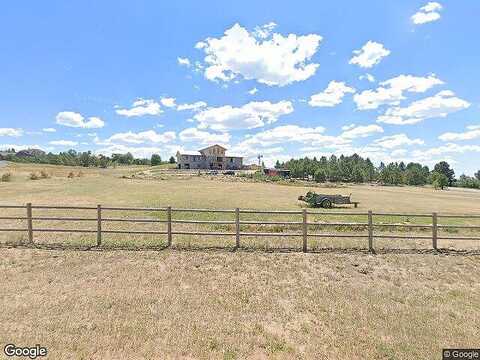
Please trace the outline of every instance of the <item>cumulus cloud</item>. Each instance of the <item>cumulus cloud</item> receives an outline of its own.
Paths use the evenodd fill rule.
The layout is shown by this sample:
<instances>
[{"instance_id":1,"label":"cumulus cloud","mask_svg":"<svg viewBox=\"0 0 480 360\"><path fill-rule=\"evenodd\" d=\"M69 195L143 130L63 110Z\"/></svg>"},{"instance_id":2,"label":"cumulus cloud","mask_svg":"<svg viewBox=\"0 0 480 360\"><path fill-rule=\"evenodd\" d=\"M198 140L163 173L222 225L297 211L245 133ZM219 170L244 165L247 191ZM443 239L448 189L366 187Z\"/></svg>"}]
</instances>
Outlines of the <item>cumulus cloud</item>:
<instances>
[{"instance_id":1,"label":"cumulus cloud","mask_svg":"<svg viewBox=\"0 0 480 360\"><path fill-rule=\"evenodd\" d=\"M241 107L233 107L229 105L218 107L208 108L194 115L194 120L198 121L200 129L209 128L214 130L223 131L231 129L249 129L261 127L267 124L275 123L279 117L289 114L293 112L293 107L290 101L281 101L277 103L272 103L267 100L262 102L251 102L246 104Z\"/></svg>"},{"instance_id":2,"label":"cumulus cloud","mask_svg":"<svg viewBox=\"0 0 480 360\"><path fill-rule=\"evenodd\" d=\"M191 65L191 63L189 59L187 58L177 57L177 60L178 64L183 66L190 67Z\"/></svg>"},{"instance_id":3,"label":"cumulus cloud","mask_svg":"<svg viewBox=\"0 0 480 360\"><path fill-rule=\"evenodd\" d=\"M51 133L56 132L56 129L54 128L43 128L42 131L44 132Z\"/></svg>"},{"instance_id":4,"label":"cumulus cloud","mask_svg":"<svg viewBox=\"0 0 480 360\"><path fill-rule=\"evenodd\" d=\"M104 121L97 117L89 117L87 121L80 113L68 111L59 112L56 116L56 123L60 125L69 127L90 129L97 128L101 128L105 125Z\"/></svg>"},{"instance_id":5,"label":"cumulus cloud","mask_svg":"<svg viewBox=\"0 0 480 360\"><path fill-rule=\"evenodd\" d=\"M447 116L451 113L459 111L467 108L471 105L466 101L455 96L453 92L448 90L444 90L431 97L429 97L416 101L405 107L395 107L387 109L384 115L378 116L377 122L399 125L415 124L430 118L443 118Z\"/></svg>"},{"instance_id":6,"label":"cumulus cloud","mask_svg":"<svg viewBox=\"0 0 480 360\"><path fill-rule=\"evenodd\" d=\"M127 109L116 109L116 113L123 116L130 117L138 117L148 115L157 116L155 115L160 115L163 111L161 107L160 103L152 99L143 99L139 98L133 103L131 108Z\"/></svg>"},{"instance_id":7,"label":"cumulus cloud","mask_svg":"<svg viewBox=\"0 0 480 360\"><path fill-rule=\"evenodd\" d=\"M363 126L356 126L352 124L354 126L349 126L341 128L345 131L341 134L341 138L347 139L364 138L378 133L382 133L384 132L383 128L375 124Z\"/></svg>"},{"instance_id":8,"label":"cumulus cloud","mask_svg":"<svg viewBox=\"0 0 480 360\"><path fill-rule=\"evenodd\" d=\"M206 107L207 105L207 103L203 101L199 101L197 102L188 104L182 104L177 106L177 110L179 111L190 110L195 112L200 110L201 109Z\"/></svg>"},{"instance_id":9,"label":"cumulus cloud","mask_svg":"<svg viewBox=\"0 0 480 360\"><path fill-rule=\"evenodd\" d=\"M460 145L453 143L446 143L448 144L438 147L436 147L420 151L421 150L415 150L412 155L419 159L428 159L434 156L438 156L446 154L461 153L474 153L472 152L480 153L480 145Z\"/></svg>"},{"instance_id":10,"label":"cumulus cloud","mask_svg":"<svg viewBox=\"0 0 480 360\"><path fill-rule=\"evenodd\" d=\"M328 85L326 89L322 92L312 95L309 102L309 105L315 107L332 107L341 103L344 96L348 93L355 93L355 89L348 86L343 82L331 81Z\"/></svg>"},{"instance_id":11,"label":"cumulus cloud","mask_svg":"<svg viewBox=\"0 0 480 360\"><path fill-rule=\"evenodd\" d=\"M136 133L131 131L123 133L118 133L113 135L103 142L99 143L108 144L119 142L133 144L156 143L168 143L176 139L176 135L175 132L170 131L162 133L158 133L152 130L145 131Z\"/></svg>"},{"instance_id":12,"label":"cumulus cloud","mask_svg":"<svg viewBox=\"0 0 480 360\"><path fill-rule=\"evenodd\" d=\"M354 100L359 110L364 110L375 109L382 105L398 105L401 100L405 99L404 92L422 93L434 86L443 84L443 81L437 78L435 74L432 74L426 77L422 77L403 74L382 82L378 88L374 90L366 90L360 93L354 95Z\"/></svg>"},{"instance_id":13,"label":"cumulus cloud","mask_svg":"<svg viewBox=\"0 0 480 360\"><path fill-rule=\"evenodd\" d=\"M388 136L383 137L374 141L374 144L383 148L391 149L402 146L423 145L424 141L420 139L410 139L407 135L402 133L403 134L399 134Z\"/></svg>"},{"instance_id":14,"label":"cumulus cloud","mask_svg":"<svg viewBox=\"0 0 480 360\"><path fill-rule=\"evenodd\" d=\"M368 41L361 49L353 51L354 55L350 60L348 64L354 64L359 66L363 68L370 68L379 63L382 59L390 54L390 50L386 49L383 44L372 41Z\"/></svg>"},{"instance_id":15,"label":"cumulus cloud","mask_svg":"<svg viewBox=\"0 0 480 360\"><path fill-rule=\"evenodd\" d=\"M461 140L459 141L471 140L480 138L480 125L472 125L467 127L467 131L459 133L449 132L443 134L439 136L439 139L443 141L456 141Z\"/></svg>"},{"instance_id":16,"label":"cumulus cloud","mask_svg":"<svg viewBox=\"0 0 480 360\"><path fill-rule=\"evenodd\" d=\"M255 87L253 88L247 92L251 95L255 95L258 91L259 90Z\"/></svg>"},{"instance_id":17,"label":"cumulus cloud","mask_svg":"<svg viewBox=\"0 0 480 360\"><path fill-rule=\"evenodd\" d=\"M20 137L24 134L23 129L17 128L0 128L0 136L19 137Z\"/></svg>"},{"instance_id":18,"label":"cumulus cloud","mask_svg":"<svg viewBox=\"0 0 480 360\"><path fill-rule=\"evenodd\" d=\"M441 18L440 11L444 8L441 4L437 2L428 2L425 6L421 7L418 12L414 14L411 18L414 24L419 25L417 24L422 24L431 22L439 20Z\"/></svg>"},{"instance_id":19,"label":"cumulus cloud","mask_svg":"<svg viewBox=\"0 0 480 360\"><path fill-rule=\"evenodd\" d=\"M55 146L64 146L62 147L70 146L74 146L78 145L78 142L74 141L66 140L57 140L53 141L50 141L49 144Z\"/></svg>"},{"instance_id":20,"label":"cumulus cloud","mask_svg":"<svg viewBox=\"0 0 480 360\"><path fill-rule=\"evenodd\" d=\"M167 97L169 98L162 98L160 101L163 106L170 108L174 108L176 105L175 100L176 102L176 99L171 97Z\"/></svg>"},{"instance_id":21,"label":"cumulus cloud","mask_svg":"<svg viewBox=\"0 0 480 360\"><path fill-rule=\"evenodd\" d=\"M365 74L360 76L359 75L359 80L364 80L364 79L368 81L373 83L374 81L375 83L375 77L372 75L368 73Z\"/></svg>"},{"instance_id":22,"label":"cumulus cloud","mask_svg":"<svg viewBox=\"0 0 480 360\"><path fill-rule=\"evenodd\" d=\"M196 48L202 50L206 55L204 59L205 65L204 76L208 79L214 81L230 81L238 77L242 77L248 80L254 80L270 86L284 86L297 81L303 81L314 75L319 65L309 61L317 51L322 38L320 35L314 34L299 36L295 34L290 34L286 36L277 33L271 34L274 25L270 24L250 32L237 23L230 28L226 30L223 36L219 38L209 38L196 44Z\"/></svg>"},{"instance_id":23,"label":"cumulus cloud","mask_svg":"<svg viewBox=\"0 0 480 360\"><path fill-rule=\"evenodd\" d=\"M112 154L119 153L124 154L128 152L132 154L135 158L150 158L154 154L160 154L163 158L167 158L173 154L175 154L177 150L181 150L181 147L173 145L151 146L133 146L121 144L113 144L108 146L101 148L95 151L95 154L102 154L107 156L111 156Z\"/></svg>"},{"instance_id":24,"label":"cumulus cloud","mask_svg":"<svg viewBox=\"0 0 480 360\"><path fill-rule=\"evenodd\" d=\"M216 134L205 131L200 130L196 128L187 128L179 133L179 137L181 141L190 142L197 142L204 145L213 144L217 143L218 144L228 144L230 140L230 135L227 133Z\"/></svg>"}]
</instances>

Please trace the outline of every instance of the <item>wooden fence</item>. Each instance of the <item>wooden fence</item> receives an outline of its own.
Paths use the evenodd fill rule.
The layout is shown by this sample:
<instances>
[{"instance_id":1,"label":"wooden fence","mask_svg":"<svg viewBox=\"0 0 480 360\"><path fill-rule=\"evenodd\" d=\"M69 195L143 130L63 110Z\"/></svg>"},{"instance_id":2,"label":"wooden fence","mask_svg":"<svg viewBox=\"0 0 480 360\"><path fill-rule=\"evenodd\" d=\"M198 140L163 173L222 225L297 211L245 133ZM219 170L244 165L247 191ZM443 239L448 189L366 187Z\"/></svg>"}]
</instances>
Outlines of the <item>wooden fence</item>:
<instances>
[{"instance_id":1,"label":"wooden fence","mask_svg":"<svg viewBox=\"0 0 480 360\"><path fill-rule=\"evenodd\" d=\"M34 244L34 234L38 232L71 233L89 233L96 234L96 246L102 246L102 234L137 234L166 235L168 247L172 245L174 235L221 236L230 236L235 237L235 247L240 248L242 237L300 237L303 252L307 252L307 241L309 237L336 238L358 238L368 240L368 249L374 252L374 239L416 239L431 240L433 249L438 250L438 240L480 240L480 236L462 236L452 237L439 235L439 230L448 229L459 229L480 230L480 225L445 225L437 223L439 219L453 218L462 219L480 219L480 215L444 215L435 213L429 214L416 214L368 212L345 212L323 211L308 209L286 211L233 209L185 209L168 207L160 208L106 207L99 205L94 207L84 206L40 206L29 203L25 205L0 205L0 209L24 209L26 216L4 216L4 210L0 214L0 220L22 220L26 222L26 228L0 228L0 232L27 232L29 243ZM166 231L120 230L102 230L102 225L109 222L144 223L166 223ZM96 222L96 228L88 229L34 228L33 221L79 221ZM198 213L228 213L234 215L234 221L192 220L174 219L172 215L179 212ZM234 225L235 232L177 231L172 229L172 224L199 224L222 225ZM43 209L64 210L83 210L94 211L96 216L88 217L41 217L33 215L33 211ZM301 227L301 232L241 232L241 225L280 225L288 227L294 225ZM241 220L241 214L302 215L302 221L255 221ZM365 227L369 234L309 233L309 226L315 226L330 227ZM310 222L307 215L360 216L367 216L367 222ZM432 219L430 224L412 224L374 223L374 216L426 218ZM153 218L134 218L104 217L106 211L111 212L124 211L164 213L165 220ZM416 228L431 229L431 235L418 235L374 234L374 228L387 227L393 229L411 229Z\"/></svg>"}]
</instances>

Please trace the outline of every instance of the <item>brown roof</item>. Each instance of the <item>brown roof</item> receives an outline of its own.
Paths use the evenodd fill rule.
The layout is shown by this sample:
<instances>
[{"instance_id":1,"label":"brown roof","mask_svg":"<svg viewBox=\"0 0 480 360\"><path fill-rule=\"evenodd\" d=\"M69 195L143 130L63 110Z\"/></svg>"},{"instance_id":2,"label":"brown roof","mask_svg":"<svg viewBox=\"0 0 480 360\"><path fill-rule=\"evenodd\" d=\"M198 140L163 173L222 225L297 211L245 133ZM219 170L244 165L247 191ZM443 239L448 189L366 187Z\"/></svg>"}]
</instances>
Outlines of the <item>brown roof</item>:
<instances>
[{"instance_id":1,"label":"brown roof","mask_svg":"<svg viewBox=\"0 0 480 360\"><path fill-rule=\"evenodd\" d=\"M222 146L218 145L219 144L215 144L210 146L209 146L205 148L198 150L201 151L206 150L208 149L216 146L221 148L225 150L228 150Z\"/></svg>"}]
</instances>

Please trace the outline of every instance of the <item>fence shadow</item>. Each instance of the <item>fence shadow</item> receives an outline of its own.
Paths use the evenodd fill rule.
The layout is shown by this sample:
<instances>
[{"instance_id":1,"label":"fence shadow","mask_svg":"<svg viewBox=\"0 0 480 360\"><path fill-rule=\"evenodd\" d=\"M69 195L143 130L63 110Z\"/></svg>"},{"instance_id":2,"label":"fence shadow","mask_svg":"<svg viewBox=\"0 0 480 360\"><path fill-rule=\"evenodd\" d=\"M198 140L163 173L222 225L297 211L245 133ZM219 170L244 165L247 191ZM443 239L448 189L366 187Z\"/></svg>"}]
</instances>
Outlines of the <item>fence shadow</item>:
<instances>
[{"instance_id":1,"label":"fence shadow","mask_svg":"<svg viewBox=\"0 0 480 360\"><path fill-rule=\"evenodd\" d=\"M215 252L232 253L236 252L255 253L303 253L301 248L285 248L279 247L271 248L247 247L203 246L166 246L168 245L152 246L84 246L60 244L22 244L0 243L0 249L24 249L39 250L62 251L97 252L131 251L134 252L142 251L159 252L167 250L177 252ZM480 256L480 250L458 250L449 248L427 249L386 248L376 248L374 252L364 248L358 248L354 247L348 248L341 248L325 247L312 249L307 251L308 254L353 254L376 255L423 255L428 254L438 256Z\"/></svg>"}]
</instances>

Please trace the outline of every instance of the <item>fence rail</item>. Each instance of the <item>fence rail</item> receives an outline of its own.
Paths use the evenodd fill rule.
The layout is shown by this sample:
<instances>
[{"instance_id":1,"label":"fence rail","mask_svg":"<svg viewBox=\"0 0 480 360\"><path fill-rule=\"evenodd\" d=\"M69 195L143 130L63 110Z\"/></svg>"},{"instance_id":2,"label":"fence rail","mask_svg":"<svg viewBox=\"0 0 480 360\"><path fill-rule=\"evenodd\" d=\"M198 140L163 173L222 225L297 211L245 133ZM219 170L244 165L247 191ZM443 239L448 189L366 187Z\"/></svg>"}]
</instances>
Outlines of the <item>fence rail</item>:
<instances>
[{"instance_id":1,"label":"fence rail","mask_svg":"<svg viewBox=\"0 0 480 360\"><path fill-rule=\"evenodd\" d=\"M440 236L437 231L452 229L468 229L473 230L480 229L480 225L452 225L438 224L438 219L480 219L480 215L450 214L439 214L435 212L429 214L387 213L370 211L366 212L348 212L318 211L312 209L292 210L276 210L228 209L190 209L166 207L157 208L141 207L105 207L101 205L93 206L68 206L34 205L28 203L24 205L0 205L0 209L22 209L26 211L25 216L0 216L0 220L21 220L26 222L26 228L0 228L0 232L26 232L30 243L34 243L34 232L71 233L97 233L97 246L102 246L102 234L138 234L167 235L167 246L172 246L173 235L212 236L234 236L236 248L241 246L241 237L302 237L302 251L307 252L308 238L322 237L337 238L360 238L368 240L368 249L374 252L374 239L430 239L432 243L432 248L438 250L438 240L480 240L480 236ZM103 230L103 224L110 222L143 223L161 223L166 224L166 231L142 230ZM33 221L74 221L97 222L97 229L34 228ZM234 225L235 232L184 231L180 230L173 230L172 224L199 224L222 225ZM83 210L96 211L96 217L71 217L33 216L33 211L42 209L59 210ZM234 215L234 220L196 220L174 219L172 215L179 212L198 213L226 213ZM241 225L272 225L297 226L301 227L301 232L241 232ZM105 211L137 211L157 213L161 212L165 213L165 220L145 218L120 218L103 216ZM317 233L309 231L310 226L362 227L366 230L366 234ZM430 218L431 224L418 224L374 223L374 216ZM367 222L330 222L308 221L308 215L361 216L367 216ZM272 215L301 215L302 221L263 221L241 220L241 214ZM393 229L417 228L431 229L431 236L421 235L375 234L375 229L381 227Z\"/></svg>"}]
</instances>

